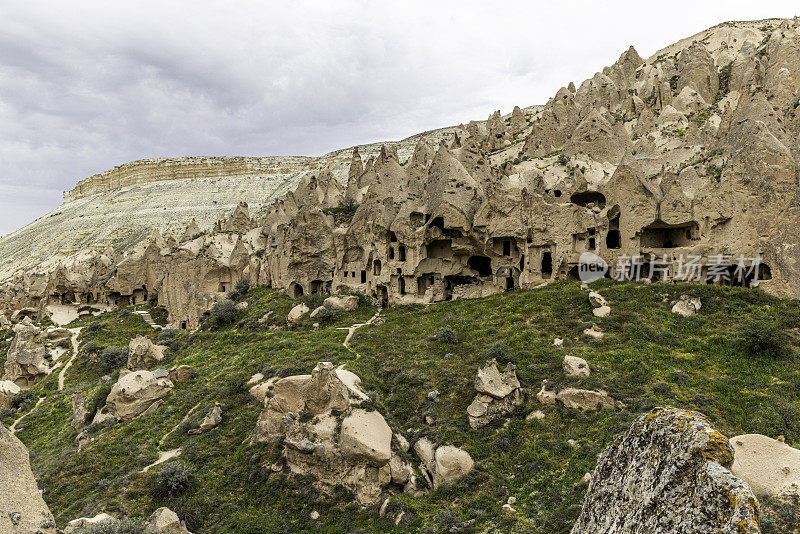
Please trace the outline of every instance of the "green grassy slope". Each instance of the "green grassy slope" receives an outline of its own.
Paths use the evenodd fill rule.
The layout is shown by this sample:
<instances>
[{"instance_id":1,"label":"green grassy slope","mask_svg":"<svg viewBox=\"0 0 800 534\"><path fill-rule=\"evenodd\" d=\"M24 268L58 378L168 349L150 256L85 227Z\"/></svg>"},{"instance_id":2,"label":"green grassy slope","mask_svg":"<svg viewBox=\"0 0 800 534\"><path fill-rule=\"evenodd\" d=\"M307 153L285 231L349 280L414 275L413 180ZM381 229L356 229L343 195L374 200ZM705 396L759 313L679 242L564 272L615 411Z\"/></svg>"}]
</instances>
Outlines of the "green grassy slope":
<instances>
[{"instance_id":1,"label":"green grassy slope","mask_svg":"<svg viewBox=\"0 0 800 534\"><path fill-rule=\"evenodd\" d=\"M307 319L298 328L283 328L287 312L297 301L265 288L254 289L244 298L250 305L229 327L177 336L162 367L188 363L198 370L198 378L178 384L157 412L120 426L93 429L93 441L78 453L71 421L71 394L80 388L90 404L108 392L96 357L82 353L67 374L66 390L57 392L51 375L40 387L49 397L21 423L18 435L31 451L33 469L60 527L70 519L102 512L141 517L166 504L185 518L196 533L320 531L329 532L446 531L473 518L475 523L461 532L567 533L580 510L586 486L580 481L607 443L637 415L661 404L701 410L727 435L749 432L786 436L787 442L800 447L800 358L797 353L800 303L772 298L759 291L734 288L598 282L598 288L613 308L610 318L594 319L586 293L575 283L558 283L533 291L516 291L483 299L418 306L396 306L384 311L385 320L356 331L349 351L341 345L347 331L336 329L369 319L376 311L365 303L355 312L342 314L316 331ZM391 510L404 509L411 522L400 526L378 517L377 508L359 509L344 489L331 496L321 495L305 480L272 472L269 467L279 456L279 447L250 443L259 409L243 384L257 371L269 376L307 373L321 360L344 363L361 377L375 407L411 440L426 435L438 444L452 444L466 449L476 461L476 470L457 484L418 498L393 496ZM479 430L470 430L465 411L474 396L475 369L491 357L516 364L518 377L530 393L505 426L502 421ZM556 385L603 389L628 405L628 410L582 414L565 408L539 405L534 396L546 378ZM157 458L158 440L177 425L161 449L184 448L179 461L194 467L190 488L178 495L154 497L160 466L144 474L139 471ZM158 337L139 317L119 310L94 320L104 324L81 333L82 346L122 346L137 333ZM206 435L187 435L216 400L223 404L223 424ZM590 378L565 379L560 365L565 353L584 357L594 370ZM670 313L670 302L684 293L701 297L703 304L699 317L685 318ZM768 348L776 344L785 350L773 356L737 340L755 324L766 328L766 338L750 334ZM455 331L457 340L449 344L432 338L433 332L446 326ZM595 321L608 333L600 342L581 333ZM518 513L507 517L500 507L513 495ZM540 408L547 414L543 420L525 421L526 414ZM271 324L259 325L257 319L272 309ZM441 394L435 403L426 396L434 388ZM553 347L554 337L565 338L564 347ZM312 309L322 298L306 296ZM319 524L309 518L313 510L320 512ZM193 406L198 406L182 426L181 421Z\"/></svg>"}]
</instances>

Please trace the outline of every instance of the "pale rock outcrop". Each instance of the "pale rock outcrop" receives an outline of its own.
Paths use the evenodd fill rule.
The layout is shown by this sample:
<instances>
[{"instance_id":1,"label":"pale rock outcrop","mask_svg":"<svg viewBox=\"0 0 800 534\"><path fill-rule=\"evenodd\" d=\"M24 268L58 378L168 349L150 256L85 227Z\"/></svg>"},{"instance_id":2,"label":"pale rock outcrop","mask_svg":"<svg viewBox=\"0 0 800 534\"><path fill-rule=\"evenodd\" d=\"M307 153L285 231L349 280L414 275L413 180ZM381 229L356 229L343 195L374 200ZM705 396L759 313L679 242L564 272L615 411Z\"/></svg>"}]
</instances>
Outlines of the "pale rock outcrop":
<instances>
[{"instance_id":1,"label":"pale rock outcrop","mask_svg":"<svg viewBox=\"0 0 800 534\"><path fill-rule=\"evenodd\" d=\"M0 494L0 532L7 534L33 534L39 532L43 534L56 534L56 526L52 515L42 497L30 467L29 453L23 444L0 423Z\"/></svg>"},{"instance_id":2,"label":"pale rock outcrop","mask_svg":"<svg viewBox=\"0 0 800 534\"><path fill-rule=\"evenodd\" d=\"M603 318L609 316L611 312L611 308L609 306L605 305L606 306L601 306L593 309L593 315L599 318Z\"/></svg>"},{"instance_id":3,"label":"pale rock outcrop","mask_svg":"<svg viewBox=\"0 0 800 534\"><path fill-rule=\"evenodd\" d=\"M566 376L571 377L588 377L590 374L590 368L587 362L583 359L575 356L568 355L563 358L562 366Z\"/></svg>"},{"instance_id":4,"label":"pale rock outcrop","mask_svg":"<svg viewBox=\"0 0 800 534\"><path fill-rule=\"evenodd\" d=\"M146 370L156 365L163 360L165 351L167 347L154 344L148 337L142 336L138 336L129 342L127 368L132 371Z\"/></svg>"},{"instance_id":5,"label":"pale rock outcrop","mask_svg":"<svg viewBox=\"0 0 800 534\"><path fill-rule=\"evenodd\" d=\"M10 408L13 397L21 391L20 387L12 381L5 380L0 382L0 409Z\"/></svg>"},{"instance_id":6,"label":"pale rock outcrop","mask_svg":"<svg viewBox=\"0 0 800 534\"><path fill-rule=\"evenodd\" d=\"M47 350L41 340L41 329L34 325L27 316L23 321L15 325L13 329L15 336L8 351L4 367L5 373L3 379L11 381L24 388L33 386L50 373L50 368L46 360Z\"/></svg>"},{"instance_id":7,"label":"pale rock outcrop","mask_svg":"<svg viewBox=\"0 0 800 534\"><path fill-rule=\"evenodd\" d=\"M345 296L332 296L325 299L323 305L331 309L348 312L356 310L359 305L359 300L357 296L351 295Z\"/></svg>"},{"instance_id":8,"label":"pale rock outcrop","mask_svg":"<svg viewBox=\"0 0 800 534\"><path fill-rule=\"evenodd\" d=\"M301 303L292 308L289 313L287 317L287 323L291 326L297 324L305 315L309 313L309 309L307 305L303 303Z\"/></svg>"},{"instance_id":9,"label":"pale rock outcrop","mask_svg":"<svg viewBox=\"0 0 800 534\"><path fill-rule=\"evenodd\" d=\"M190 430L188 434L201 434L210 431L222 422L222 406L216 401L214 405L201 422L198 428Z\"/></svg>"},{"instance_id":10,"label":"pale rock outcrop","mask_svg":"<svg viewBox=\"0 0 800 534\"><path fill-rule=\"evenodd\" d=\"M615 437L599 457L596 468L592 476L580 516L572 529L572 534L594 533L599 534L647 534L658 532L741 534L758 534L759 504L748 485L729 471L734 459L734 451L727 439L714 429L708 419L700 413L670 408L657 408L649 413L638 417L627 431Z\"/></svg>"},{"instance_id":11,"label":"pale rock outcrop","mask_svg":"<svg viewBox=\"0 0 800 534\"><path fill-rule=\"evenodd\" d=\"M172 389L173 383L165 378L157 378L151 371L124 372L120 374L120 378L112 387L106 401L106 406L109 413L120 421L125 421L136 418L156 409L161 404L162 400Z\"/></svg>"},{"instance_id":12,"label":"pale rock outcrop","mask_svg":"<svg viewBox=\"0 0 800 534\"><path fill-rule=\"evenodd\" d=\"M193 367L186 365L180 365L169 369L168 374L169 380L175 384L189 380L193 379L196 376L197 372Z\"/></svg>"},{"instance_id":13,"label":"pale rock outcrop","mask_svg":"<svg viewBox=\"0 0 800 534\"><path fill-rule=\"evenodd\" d=\"M72 428L78 432L80 432L86 425L86 420L89 414L86 405L84 396L81 391L76 391L72 396L72 407L73 419L71 423Z\"/></svg>"},{"instance_id":14,"label":"pale rock outcrop","mask_svg":"<svg viewBox=\"0 0 800 534\"><path fill-rule=\"evenodd\" d=\"M107 522L115 522L116 518L104 512L102 512L91 518L79 518L69 521L64 529L64 534L70 534L80 529L97 525Z\"/></svg>"},{"instance_id":15,"label":"pale rock outcrop","mask_svg":"<svg viewBox=\"0 0 800 534\"><path fill-rule=\"evenodd\" d=\"M544 404L554 404L557 402L568 408L575 409L581 411L590 411L602 409L624 409L625 405L621 402L614 399L603 390L598 391L573 388L566 388L558 390L552 389L547 380L544 380L541 389L537 395L537 399Z\"/></svg>"},{"instance_id":16,"label":"pale rock outcrop","mask_svg":"<svg viewBox=\"0 0 800 534\"><path fill-rule=\"evenodd\" d=\"M452 446L440 446L436 450L434 462L436 467L433 471L433 479L434 489L446 483L453 483L462 477L470 473L474 467L474 462L470 455L465 451L459 448Z\"/></svg>"},{"instance_id":17,"label":"pale rock outcrop","mask_svg":"<svg viewBox=\"0 0 800 534\"><path fill-rule=\"evenodd\" d=\"M475 382L475 388L478 393L467 409L470 427L476 429L485 426L491 422L506 415L523 401L522 389L516 374L516 367L509 363L503 373L499 372L496 360L489 360L478 370Z\"/></svg>"},{"instance_id":18,"label":"pale rock outcrop","mask_svg":"<svg viewBox=\"0 0 800 534\"><path fill-rule=\"evenodd\" d=\"M359 409L355 410L342 421L339 446L345 456L357 459L364 459L373 465L382 466L391 459L391 443L392 431L381 414L375 411L369 412Z\"/></svg>"},{"instance_id":19,"label":"pale rock outcrop","mask_svg":"<svg viewBox=\"0 0 800 534\"><path fill-rule=\"evenodd\" d=\"M594 291L591 291L588 296L590 304L594 308L599 308L604 306L608 306L606 299L600 294Z\"/></svg>"},{"instance_id":20,"label":"pale rock outcrop","mask_svg":"<svg viewBox=\"0 0 800 534\"><path fill-rule=\"evenodd\" d=\"M680 299L676 301L672 307L671 311L684 317L696 316L702 305L699 297L693 297L691 298L686 295L681 295Z\"/></svg>"},{"instance_id":21,"label":"pale rock outcrop","mask_svg":"<svg viewBox=\"0 0 800 534\"><path fill-rule=\"evenodd\" d=\"M785 494L792 494L800 483L800 450L790 446L782 441L758 434L744 434L729 439L735 453L734 461L730 469L732 473L749 484L753 491L758 497L767 496L774 497Z\"/></svg>"},{"instance_id":22,"label":"pale rock outcrop","mask_svg":"<svg viewBox=\"0 0 800 534\"><path fill-rule=\"evenodd\" d=\"M596 324L591 324L593 325L589 328L586 329L582 332L586 335L598 340L603 338L605 334L603 330Z\"/></svg>"},{"instance_id":23,"label":"pale rock outcrop","mask_svg":"<svg viewBox=\"0 0 800 534\"><path fill-rule=\"evenodd\" d=\"M177 514L168 508L163 507L158 509L150 516L145 524L143 534L191 534L184 524L179 518Z\"/></svg>"}]
</instances>

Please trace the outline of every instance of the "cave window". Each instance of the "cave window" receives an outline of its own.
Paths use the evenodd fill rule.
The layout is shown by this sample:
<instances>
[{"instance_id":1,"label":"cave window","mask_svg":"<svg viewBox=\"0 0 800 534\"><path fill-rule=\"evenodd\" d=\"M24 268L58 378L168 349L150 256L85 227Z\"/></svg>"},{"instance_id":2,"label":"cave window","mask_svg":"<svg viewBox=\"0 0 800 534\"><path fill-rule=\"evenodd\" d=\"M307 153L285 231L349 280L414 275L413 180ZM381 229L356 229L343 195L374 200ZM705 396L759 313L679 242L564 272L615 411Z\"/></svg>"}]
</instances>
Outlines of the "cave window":
<instances>
[{"instance_id":1,"label":"cave window","mask_svg":"<svg viewBox=\"0 0 800 534\"><path fill-rule=\"evenodd\" d=\"M443 217L435 217L430 224L431 227L436 227L443 231L444 231L444 221Z\"/></svg>"},{"instance_id":2,"label":"cave window","mask_svg":"<svg viewBox=\"0 0 800 534\"><path fill-rule=\"evenodd\" d=\"M366 270L361 270L361 283L366 283L367 279Z\"/></svg>"},{"instance_id":3,"label":"cave window","mask_svg":"<svg viewBox=\"0 0 800 534\"><path fill-rule=\"evenodd\" d=\"M405 280L404 277L401 276L399 279L399 288L401 296L406 294Z\"/></svg>"},{"instance_id":4,"label":"cave window","mask_svg":"<svg viewBox=\"0 0 800 534\"><path fill-rule=\"evenodd\" d=\"M290 294L293 298L297 298L303 295L303 288L299 283L293 282L294 283L290 284L289 289Z\"/></svg>"},{"instance_id":5,"label":"cave window","mask_svg":"<svg viewBox=\"0 0 800 534\"><path fill-rule=\"evenodd\" d=\"M561 190L557 190L557 189L553 191L553 193L555 198L559 198L563 195L562 194Z\"/></svg>"},{"instance_id":6,"label":"cave window","mask_svg":"<svg viewBox=\"0 0 800 534\"><path fill-rule=\"evenodd\" d=\"M504 240L503 243L503 255L506 256L510 256L511 254L511 241L509 240Z\"/></svg>"},{"instance_id":7,"label":"cave window","mask_svg":"<svg viewBox=\"0 0 800 534\"><path fill-rule=\"evenodd\" d=\"M618 215L609 221L609 229L608 233L606 237L606 248L611 249L617 249L621 248L621 237L619 229L620 222L619 215Z\"/></svg>"},{"instance_id":8,"label":"cave window","mask_svg":"<svg viewBox=\"0 0 800 534\"><path fill-rule=\"evenodd\" d=\"M186 321L182 321L181 324L180 328L184 330L187 329L187 323Z\"/></svg>"},{"instance_id":9,"label":"cave window","mask_svg":"<svg viewBox=\"0 0 800 534\"><path fill-rule=\"evenodd\" d=\"M219 287L219 291L221 292L225 292L227 291L227 287L225 283L220 283Z\"/></svg>"},{"instance_id":10,"label":"cave window","mask_svg":"<svg viewBox=\"0 0 800 534\"><path fill-rule=\"evenodd\" d=\"M772 280L771 269L768 265L762 263L763 264L759 264L759 269L758 280Z\"/></svg>"},{"instance_id":11,"label":"cave window","mask_svg":"<svg viewBox=\"0 0 800 534\"><path fill-rule=\"evenodd\" d=\"M377 259L375 259L373 265L373 272L376 276L381 274L381 261Z\"/></svg>"},{"instance_id":12,"label":"cave window","mask_svg":"<svg viewBox=\"0 0 800 534\"><path fill-rule=\"evenodd\" d=\"M472 270L477 271L480 277L488 277L492 275L492 271L491 262L490 258L483 256L471 256L468 261L468 265Z\"/></svg>"},{"instance_id":13,"label":"cave window","mask_svg":"<svg viewBox=\"0 0 800 534\"><path fill-rule=\"evenodd\" d=\"M398 249L399 257L399 261L403 262L406 261L406 248L404 245L400 245Z\"/></svg>"},{"instance_id":14,"label":"cave window","mask_svg":"<svg viewBox=\"0 0 800 534\"><path fill-rule=\"evenodd\" d=\"M596 241L595 237L590 237L588 240L588 246L589 250L595 250L596 248Z\"/></svg>"},{"instance_id":15,"label":"cave window","mask_svg":"<svg viewBox=\"0 0 800 534\"><path fill-rule=\"evenodd\" d=\"M396 232L389 232L390 242L397 242L397 237L395 233Z\"/></svg>"},{"instance_id":16,"label":"cave window","mask_svg":"<svg viewBox=\"0 0 800 534\"><path fill-rule=\"evenodd\" d=\"M348 274L348 272L346 271L344 271L343 276L345 278L347 278Z\"/></svg>"},{"instance_id":17,"label":"cave window","mask_svg":"<svg viewBox=\"0 0 800 534\"><path fill-rule=\"evenodd\" d=\"M389 258L390 260L395 258L395 252L393 247L390 247L389 250Z\"/></svg>"},{"instance_id":18,"label":"cave window","mask_svg":"<svg viewBox=\"0 0 800 534\"><path fill-rule=\"evenodd\" d=\"M542 278L547 279L551 278L552 274L552 254L548 251L542 252L541 269Z\"/></svg>"},{"instance_id":19,"label":"cave window","mask_svg":"<svg viewBox=\"0 0 800 534\"><path fill-rule=\"evenodd\" d=\"M514 279L512 276L508 276L506 279L506 290L508 291L515 290Z\"/></svg>"},{"instance_id":20,"label":"cave window","mask_svg":"<svg viewBox=\"0 0 800 534\"><path fill-rule=\"evenodd\" d=\"M597 206L601 208L605 207L606 201L605 196L601 193L593 191L586 191L582 192L574 193L569 200L574 204L584 207Z\"/></svg>"},{"instance_id":21,"label":"cave window","mask_svg":"<svg viewBox=\"0 0 800 534\"><path fill-rule=\"evenodd\" d=\"M642 229L640 242L642 247L651 248L673 248L687 246L691 245L695 234L699 229L697 223L692 223L676 226L672 226L659 221Z\"/></svg>"}]
</instances>

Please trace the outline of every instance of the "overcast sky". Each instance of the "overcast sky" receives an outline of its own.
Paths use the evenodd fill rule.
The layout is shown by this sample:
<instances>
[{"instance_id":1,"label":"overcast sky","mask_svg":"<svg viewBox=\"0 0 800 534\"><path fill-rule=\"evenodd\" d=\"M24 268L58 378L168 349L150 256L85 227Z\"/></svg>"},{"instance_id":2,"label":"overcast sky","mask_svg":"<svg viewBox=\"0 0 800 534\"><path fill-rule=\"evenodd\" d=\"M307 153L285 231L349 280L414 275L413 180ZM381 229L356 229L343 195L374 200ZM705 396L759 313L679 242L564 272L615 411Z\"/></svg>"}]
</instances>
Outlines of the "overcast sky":
<instances>
[{"instance_id":1,"label":"overcast sky","mask_svg":"<svg viewBox=\"0 0 800 534\"><path fill-rule=\"evenodd\" d=\"M658 49L722 21L793 16L800 12L796 2L682 1L655 3L604 1L360 1L310 2L298 1L0 0L0 235L19 228L61 204L61 192L72 187L76 181L128 161L150 157L196 155L314 155L370 141L399 139L425 130L485 118L494 110L543 103L568 81L580 82L613 62L632 43L644 58Z\"/></svg>"}]
</instances>

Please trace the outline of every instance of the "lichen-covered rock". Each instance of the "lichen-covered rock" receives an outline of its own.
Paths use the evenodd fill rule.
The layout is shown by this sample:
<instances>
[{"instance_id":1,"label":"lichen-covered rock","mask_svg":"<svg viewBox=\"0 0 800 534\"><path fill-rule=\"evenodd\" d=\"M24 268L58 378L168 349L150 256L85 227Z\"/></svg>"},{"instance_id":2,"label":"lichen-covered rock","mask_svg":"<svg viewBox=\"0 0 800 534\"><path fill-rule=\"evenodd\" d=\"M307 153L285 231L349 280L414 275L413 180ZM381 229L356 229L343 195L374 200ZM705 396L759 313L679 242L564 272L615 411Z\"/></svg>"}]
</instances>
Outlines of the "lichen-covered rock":
<instances>
[{"instance_id":1,"label":"lichen-covered rock","mask_svg":"<svg viewBox=\"0 0 800 534\"><path fill-rule=\"evenodd\" d=\"M31 323L30 319L26 317L22 322L15 325L13 329L15 336L8 351L4 367L5 371L4 380L9 380L24 388L34 385L50 373L50 369L46 360L47 350L41 340L41 329Z\"/></svg>"},{"instance_id":2,"label":"lichen-covered rock","mask_svg":"<svg viewBox=\"0 0 800 534\"><path fill-rule=\"evenodd\" d=\"M729 471L734 459L734 452L727 439L713 428L707 418L700 413L672 408L657 408L649 413L638 417L627 431L615 437L599 457L579 518L572 530L572 534L712 534L755 534L759 532L759 505L749 486Z\"/></svg>"},{"instance_id":3,"label":"lichen-covered rock","mask_svg":"<svg viewBox=\"0 0 800 534\"><path fill-rule=\"evenodd\" d=\"M120 379L112 387L106 401L106 406L110 414L121 421L126 421L140 416L156 408L164 397L170 392L173 386L172 382L165 378L158 378L150 371L137 371L121 374Z\"/></svg>"},{"instance_id":4,"label":"lichen-covered rock","mask_svg":"<svg viewBox=\"0 0 800 534\"><path fill-rule=\"evenodd\" d=\"M127 368L132 371L145 370L157 364L163 360L166 347L154 344L148 337L142 336L138 336L129 342Z\"/></svg>"},{"instance_id":5,"label":"lichen-covered rock","mask_svg":"<svg viewBox=\"0 0 800 534\"><path fill-rule=\"evenodd\" d=\"M568 355L563 358L562 366L566 376L571 377L589 377L591 372L588 364L584 359L574 356Z\"/></svg>"},{"instance_id":6,"label":"lichen-covered rock","mask_svg":"<svg viewBox=\"0 0 800 534\"><path fill-rule=\"evenodd\" d=\"M43 499L31 470L28 452L24 445L0 423L0 531L4 534L32 534L38 532L45 534L53 534L57 531L53 517Z\"/></svg>"}]
</instances>

